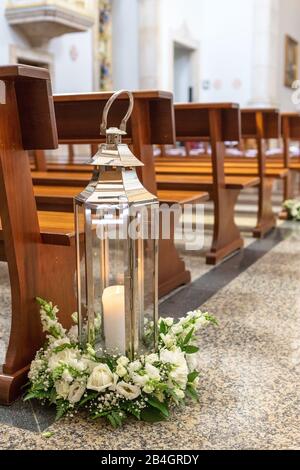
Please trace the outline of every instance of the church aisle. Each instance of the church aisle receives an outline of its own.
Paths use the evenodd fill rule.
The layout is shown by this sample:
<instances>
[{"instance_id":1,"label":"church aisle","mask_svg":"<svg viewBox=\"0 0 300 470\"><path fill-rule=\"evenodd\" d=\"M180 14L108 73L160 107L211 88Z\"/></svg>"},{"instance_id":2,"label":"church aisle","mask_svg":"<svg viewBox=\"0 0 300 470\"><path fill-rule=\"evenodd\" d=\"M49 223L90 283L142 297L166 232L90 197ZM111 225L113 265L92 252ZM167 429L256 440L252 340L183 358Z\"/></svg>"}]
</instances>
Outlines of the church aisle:
<instances>
[{"instance_id":1,"label":"church aisle","mask_svg":"<svg viewBox=\"0 0 300 470\"><path fill-rule=\"evenodd\" d=\"M200 307L213 313L219 321L219 328L210 327L199 336L201 356L200 403L192 403L171 417L169 421L153 425L131 421L121 429L114 430L104 422L89 422L79 416L52 424L46 430L54 434L47 439L39 433L3 424L0 433L0 448L11 449L215 449L298 449L300 441L299 393L300 351L300 307L299 296L300 262L300 225L287 221L277 231L277 236L270 237L272 249L256 254L258 259L246 269L240 257L237 262L241 273L213 295ZM38 409L33 414L36 421L37 430L43 431L52 418ZM215 269L215 275L221 269L224 276L229 280L232 264L229 259L227 272L225 263ZM191 300L191 290L182 289L175 295L182 296L187 307ZM7 414L3 406L0 411L0 422L8 424ZM203 276L195 282L198 290ZM259 243L253 246L257 251L261 250ZM17 408L17 403L11 409Z\"/></svg>"}]
</instances>

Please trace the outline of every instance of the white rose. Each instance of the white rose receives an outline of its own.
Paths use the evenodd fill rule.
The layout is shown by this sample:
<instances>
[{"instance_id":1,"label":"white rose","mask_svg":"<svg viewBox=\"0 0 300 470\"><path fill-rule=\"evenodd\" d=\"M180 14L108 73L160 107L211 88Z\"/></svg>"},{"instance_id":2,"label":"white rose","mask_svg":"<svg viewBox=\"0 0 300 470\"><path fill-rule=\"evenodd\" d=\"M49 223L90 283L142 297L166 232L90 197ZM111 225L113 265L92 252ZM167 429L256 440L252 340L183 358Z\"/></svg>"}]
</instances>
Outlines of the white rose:
<instances>
[{"instance_id":1,"label":"white rose","mask_svg":"<svg viewBox=\"0 0 300 470\"><path fill-rule=\"evenodd\" d=\"M145 369L150 378L156 380L160 380L160 374L159 369L154 366L151 364L147 363L145 366Z\"/></svg>"},{"instance_id":2,"label":"white rose","mask_svg":"<svg viewBox=\"0 0 300 470\"><path fill-rule=\"evenodd\" d=\"M51 371L62 364L66 364L68 365L75 360L76 360L76 352L73 350L68 348L56 353L51 355L48 362L48 366Z\"/></svg>"},{"instance_id":3,"label":"white rose","mask_svg":"<svg viewBox=\"0 0 300 470\"><path fill-rule=\"evenodd\" d=\"M63 381L64 380L66 382L71 383L73 381L73 377L69 371L70 370L66 369L63 372L63 373L61 377Z\"/></svg>"},{"instance_id":4,"label":"white rose","mask_svg":"<svg viewBox=\"0 0 300 470\"><path fill-rule=\"evenodd\" d=\"M120 377L124 377L127 373L127 372L126 368L119 364L118 366L117 364L116 370L116 374Z\"/></svg>"},{"instance_id":5,"label":"white rose","mask_svg":"<svg viewBox=\"0 0 300 470\"><path fill-rule=\"evenodd\" d=\"M69 383L66 382L62 380L55 382L55 387L58 397L61 398L66 399L68 396L70 387Z\"/></svg>"},{"instance_id":6,"label":"white rose","mask_svg":"<svg viewBox=\"0 0 300 470\"><path fill-rule=\"evenodd\" d=\"M136 398L140 395L141 391L139 386L127 383L123 381L122 381L117 384L116 391L127 399L132 400Z\"/></svg>"},{"instance_id":7,"label":"white rose","mask_svg":"<svg viewBox=\"0 0 300 470\"><path fill-rule=\"evenodd\" d=\"M147 374L141 375L137 373L133 373L131 376L132 379L135 384L138 385L142 387L144 387L149 380L149 376Z\"/></svg>"},{"instance_id":8,"label":"white rose","mask_svg":"<svg viewBox=\"0 0 300 470\"><path fill-rule=\"evenodd\" d=\"M70 385L68 397L69 402L71 403L75 403L79 401L82 397L85 391L85 385L77 381L76 381L71 385Z\"/></svg>"},{"instance_id":9,"label":"white rose","mask_svg":"<svg viewBox=\"0 0 300 470\"><path fill-rule=\"evenodd\" d=\"M88 389L94 390L98 392L100 392L104 390L109 387L113 386L114 382L114 376L107 364L100 364L94 368L91 374L88 379L87 386Z\"/></svg>"},{"instance_id":10,"label":"white rose","mask_svg":"<svg viewBox=\"0 0 300 470\"><path fill-rule=\"evenodd\" d=\"M128 367L129 373L132 373L137 371L141 369L142 367L142 365L140 361L139 360L135 360L137 361L134 361L128 364Z\"/></svg>"},{"instance_id":11,"label":"white rose","mask_svg":"<svg viewBox=\"0 0 300 470\"><path fill-rule=\"evenodd\" d=\"M110 385L109 390L114 391L116 390L116 386L118 382L119 378L119 376L115 373L113 373L113 382L111 386Z\"/></svg>"},{"instance_id":12,"label":"white rose","mask_svg":"<svg viewBox=\"0 0 300 470\"><path fill-rule=\"evenodd\" d=\"M117 363L119 365L126 367L129 363L129 359L125 356L122 356L118 358Z\"/></svg>"},{"instance_id":13,"label":"white rose","mask_svg":"<svg viewBox=\"0 0 300 470\"><path fill-rule=\"evenodd\" d=\"M159 361L159 359L158 354L154 353L147 355L146 357L145 355L145 362L148 363L152 364Z\"/></svg>"}]
</instances>

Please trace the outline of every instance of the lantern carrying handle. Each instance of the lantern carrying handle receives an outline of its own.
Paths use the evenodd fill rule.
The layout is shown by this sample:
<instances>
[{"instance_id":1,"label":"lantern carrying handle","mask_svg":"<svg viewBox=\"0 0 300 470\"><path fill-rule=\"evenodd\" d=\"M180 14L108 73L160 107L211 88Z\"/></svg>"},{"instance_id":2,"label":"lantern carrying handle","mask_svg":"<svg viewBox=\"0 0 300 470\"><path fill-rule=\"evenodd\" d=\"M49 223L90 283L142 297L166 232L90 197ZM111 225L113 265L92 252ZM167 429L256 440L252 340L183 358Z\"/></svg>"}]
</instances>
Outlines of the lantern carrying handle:
<instances>
[{"instance_id":1,"label":"lantern carrying handle","mask_svg":"<svg viewBox=\"0 0 300 470\"><path fill-rule=\"evenodd\" d=\"M106 135L107 125L107 120L108 112L114 101L122 94L127 94L129 98L129 106L126 114L122 120L119 128L122 132L126 134L126 125L129 118L132 112L134 104L134 99L133 95L130 91L124 90L120 90L116 92L109 98L109 99L105 105L103 112L102 120L100 128L100 134L102 135Z\"/></svg>"}]
</instances>

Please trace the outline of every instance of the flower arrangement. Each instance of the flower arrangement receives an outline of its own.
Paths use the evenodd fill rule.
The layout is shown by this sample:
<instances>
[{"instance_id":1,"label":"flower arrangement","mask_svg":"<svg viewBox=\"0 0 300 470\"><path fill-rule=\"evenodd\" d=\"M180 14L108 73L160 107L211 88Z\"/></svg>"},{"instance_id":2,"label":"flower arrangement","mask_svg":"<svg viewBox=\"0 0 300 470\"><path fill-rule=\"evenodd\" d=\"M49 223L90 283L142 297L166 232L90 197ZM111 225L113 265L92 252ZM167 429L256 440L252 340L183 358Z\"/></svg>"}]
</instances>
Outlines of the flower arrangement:
<instances>
[{"instance_id":1,"label":"flower arrangement","mask_svg":"<svg viewBox=\"0 0 300 470\"><path fill-rule=\"evenodd\" d=\"M142 355L131 361L125 356L105 354L98 358L93 347L88 344L82 348L78 343L76 324L67 332L58 321L57 316L58 308L51 303L38 298L43 329L47 334L46 344L37 353L31 365L29 375L29 388L24 400L37 399L43 402L56 405L58 419L67 413L72 416L80 410L86 410L92 419L104 417L115 427L121 426L129 414L140 420L155 422L168 418L170 406L182 404L186 396L198 400L197 388L199 373L197 366L199 349L196 344L195 332L211 323L218 323L212 316L199 310L191 312L175 323L173 318L160 318L158 325L159 331L158 352L146 355ZM74 313L73 319L77 321Z\"/></svg>"},{"instance_id":2,"label":"flower arrangement","mask_svg":"<svg viewBox=\"0 0 300 470\"><path fill-rule=\"evenodd\" d=\"M285 211L287 214L288 219L299 221L300 221L300 201L294 200L290 199L292 200L287 200L283 203L283 207Z\"/></svg>"}]
</instances>

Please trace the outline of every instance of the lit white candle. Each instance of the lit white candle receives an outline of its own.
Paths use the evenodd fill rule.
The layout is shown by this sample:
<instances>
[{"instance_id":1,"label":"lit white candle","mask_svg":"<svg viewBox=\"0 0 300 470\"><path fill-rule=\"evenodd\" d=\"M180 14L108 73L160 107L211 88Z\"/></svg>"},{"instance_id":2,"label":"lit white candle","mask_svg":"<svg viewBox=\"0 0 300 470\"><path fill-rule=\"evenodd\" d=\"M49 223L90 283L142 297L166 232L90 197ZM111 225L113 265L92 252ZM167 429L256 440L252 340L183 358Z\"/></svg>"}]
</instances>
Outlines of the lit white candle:
<instances>
[{"instance_id":1,"label":"lit white candle","mask_svg":"<svg viewBox=\"0 0 300 470\"><path fill-rule=\"evenodd\" d=\"M124 285L114 285L116 286L111 286L104 289L102 299L105 342L106 349L110 351L116 351L121 354L125 354L125 308Z\"/></svg>"}]
</instances>

